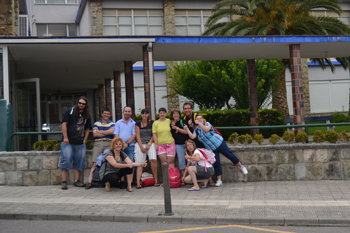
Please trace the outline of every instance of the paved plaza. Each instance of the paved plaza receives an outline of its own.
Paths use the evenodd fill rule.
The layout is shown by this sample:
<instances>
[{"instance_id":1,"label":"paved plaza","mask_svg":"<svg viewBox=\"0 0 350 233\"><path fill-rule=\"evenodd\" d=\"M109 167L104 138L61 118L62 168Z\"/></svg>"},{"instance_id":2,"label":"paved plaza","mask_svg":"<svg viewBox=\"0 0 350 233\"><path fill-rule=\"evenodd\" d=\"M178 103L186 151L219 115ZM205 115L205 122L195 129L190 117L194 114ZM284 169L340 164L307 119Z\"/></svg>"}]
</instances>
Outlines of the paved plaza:
<instances>
[{"instance_id":1,"label":"paved plaza","mask_svg":"<svg viewBox=\"0 0 350 233\"><path fill-rule=\"evenodd\" d=\"M104 188L93 188L89 190L70 186L67 191L61 190L59 186L0 186L0 219L21 219L99 221L140 222L199 223L208 224L297 225L350 225L350 181L291 181L269 182L227 183L220 187L213 187L196 192L187 191L188 186L171 190L173 216L164 216L164 208L163 187L150 187L139 189L134 188L134 192L130 193L125 190L113 188L111 192L106 192Z\"/></svg>"}]
</instances>

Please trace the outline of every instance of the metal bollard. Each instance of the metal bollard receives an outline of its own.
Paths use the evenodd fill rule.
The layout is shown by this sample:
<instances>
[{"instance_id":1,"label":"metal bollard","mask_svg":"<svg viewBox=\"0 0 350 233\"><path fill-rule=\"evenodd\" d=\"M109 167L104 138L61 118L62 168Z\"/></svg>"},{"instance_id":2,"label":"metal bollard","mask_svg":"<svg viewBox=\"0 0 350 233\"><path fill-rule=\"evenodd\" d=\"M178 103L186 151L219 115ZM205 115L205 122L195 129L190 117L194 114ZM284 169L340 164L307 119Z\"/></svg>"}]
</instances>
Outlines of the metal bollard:
<instances>
[{"instance_id":1,"label":"metal bollard","mask_svg":"<svg viewBox=\"0 0 350 233\"><path fill-rule=\"evenodd\" d=\"M164 188L164 196L165 212L164 216L169 216L173 215L172 210L171 199L170 190L169 177L168 168L168 164L166 163L162 163L162 168Z\"/></svg>"}]
</instances>

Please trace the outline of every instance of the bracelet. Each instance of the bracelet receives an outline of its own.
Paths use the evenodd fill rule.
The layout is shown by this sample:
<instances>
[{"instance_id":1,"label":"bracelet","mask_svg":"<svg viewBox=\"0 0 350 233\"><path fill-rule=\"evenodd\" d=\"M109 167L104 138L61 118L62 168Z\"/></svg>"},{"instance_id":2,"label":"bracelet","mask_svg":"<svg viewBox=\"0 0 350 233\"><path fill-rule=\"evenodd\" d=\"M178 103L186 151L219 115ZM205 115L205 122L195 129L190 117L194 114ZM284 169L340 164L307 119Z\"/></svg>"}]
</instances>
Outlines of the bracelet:
<instances>
[{"instance_id":1,"label":"bracelet","mask_svg":"<svg viewBox=\"0 0 350 233\"><path fill-rule=\"evenodd\" d=\"M140 163L140 167L142 167L142 163Z\"/></svg>"},{"instance_id":2,"label":"bracelet","mask_svg":"<svg viewBox=\"0 0 350 233\"><path fill-rule=\"evenodd\" d=\"M69 137L67 136L65 136L64 139Z\"/></svg>"},{"instance_id":3,"label":"bracelet","mask_svg":"<svg viewBox=\"0 0 350 233\"><path fill-rule=\"evenodd\" d=\"M84 140L87 140L87 138L84 138Z\"/></svg>"},{"instance_id":4,"label":"bracelet","mask_svg":"<svg viewBox=\"0 0 350 233\"><path fill-rule=\"evenodd\" d=\"M149 143L147 144L150 146L153 144Z\"/></svg>"}]
</instances>

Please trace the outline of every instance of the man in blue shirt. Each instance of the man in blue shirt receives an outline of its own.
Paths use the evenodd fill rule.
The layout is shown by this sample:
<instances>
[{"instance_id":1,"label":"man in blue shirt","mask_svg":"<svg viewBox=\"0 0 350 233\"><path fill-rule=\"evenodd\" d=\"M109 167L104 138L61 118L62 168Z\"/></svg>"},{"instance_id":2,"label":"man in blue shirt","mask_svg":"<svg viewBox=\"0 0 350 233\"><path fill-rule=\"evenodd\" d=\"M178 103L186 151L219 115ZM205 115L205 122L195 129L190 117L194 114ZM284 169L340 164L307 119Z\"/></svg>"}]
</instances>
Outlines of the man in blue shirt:
<instances>
[{"instance_id":1,"label":"man in blue shirt","mask_svg":"<svg viewBox=\"0 0 350 233\"><path fill-rule=\"evenodd\" d=\"M125 143L125 148L124 146L123 152L127 154L131 161L134 161L134 156L135 140L136 136L135 129L135 121L131 118L132 112L132 111L131 107L127 106L125 106L123 110L123 118L117 121L115 125L114 136L115 138L119 137L123 139ZM130 174L132 180L132 178L133 174Z\"/></svg>"},{"instance_id":2,"label":"man in blue shirt","mask_svg":"<svg viewBox=\"0 0 350 233\"><path fill-rule=\"evenodd\" d=\"M114 122L109 120L110 116L111 116L111 112L109 108L104 108L101 113L102 117L102 120L95 122L93 128L93 133L95 140L93 149L93 153L92 160L93 164L91 169L90 171L89 180L85 188L86 189L90 189L92 186L93 171L95 170L97 157L105 150L111 148L111 142L113 138L113 134L115 126Z\"/></svg>"}]
</instances>

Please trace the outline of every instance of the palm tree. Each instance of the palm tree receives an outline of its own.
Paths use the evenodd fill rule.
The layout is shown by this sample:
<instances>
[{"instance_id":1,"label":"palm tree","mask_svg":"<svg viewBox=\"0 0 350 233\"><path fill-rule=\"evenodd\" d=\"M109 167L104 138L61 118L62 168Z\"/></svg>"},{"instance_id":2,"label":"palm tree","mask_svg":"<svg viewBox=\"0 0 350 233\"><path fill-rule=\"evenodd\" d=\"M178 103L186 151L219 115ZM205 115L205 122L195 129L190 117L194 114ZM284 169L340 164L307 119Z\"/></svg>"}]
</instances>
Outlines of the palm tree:
<instances>
[{"instance_id":1,"label":"palm tree","mask_svg":"<svg viewBox=\"0 0 350 233\"><path fill-rule=\"evenodd\" d=\"M202 34L207 35L225 36L264 35L341 35L350 34L350 28L345 24L336 18L324 16L312 16L311 11L317 8L322 8L340 15L342 10L338 3L338 0L223 0L215 5L212 16L207 20L207 30ZM285 72L282 72L278 79L279 90L274 94L275 103L275 107L283 110L286 118L289 118L289 113L286 94L285 83ZM335 68L329 58L311 58L312 61L320 63L321 68L325 69L328 64L334 72ZM345 70L348 66L347 58L336 58L342 65ZM229 17L235 19L228 22L223 20ZM287 67L289 59L283 61ZM283 96L276 96L276 94L281 95Z\"/></svg>"}]
</instances>

